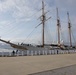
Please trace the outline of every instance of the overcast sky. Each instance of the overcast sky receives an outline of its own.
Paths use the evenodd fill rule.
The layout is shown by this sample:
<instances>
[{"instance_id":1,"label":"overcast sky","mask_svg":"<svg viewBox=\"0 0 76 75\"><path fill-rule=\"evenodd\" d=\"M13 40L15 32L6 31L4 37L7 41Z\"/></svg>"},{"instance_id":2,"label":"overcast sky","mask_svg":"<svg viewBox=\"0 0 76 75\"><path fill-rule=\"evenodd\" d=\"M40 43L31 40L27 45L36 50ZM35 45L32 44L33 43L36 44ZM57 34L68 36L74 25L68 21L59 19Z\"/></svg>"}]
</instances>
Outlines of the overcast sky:
<instances>
[{"instance_id":1,"label":"overcast sky","mask_svg":"<svg viewBox=\"0 0 76 75\"><path fill-rule=\"evenodd\" d=\"M41 24L38 28L34 28L40 23L40 20L38 19L41 14L41 7L42 9L41 4L42 0L0 0L0 35L2 39L14 41L18 41L21 42L19 41L25 42L27 41L28 42L30 41L34 43L34 42L38 43L42 43L40 42L41 40L41 26L42 28ZM47 36L49 36L45 38L49 39L46 41L53 42L57 42L57 29L56 22L57 24L56 20L57 16L56 18L56 7L60 8L59 9L59 15L61 22L61 41L63 40L67 42L69 41L68 30L68 23L67 16L67 12L68 10L70 14L70 18L72 26L72 32L74 37L72 37L72 40L75 41L74 39L76 36L75 31L76 33L76 20L75 22L76 18L76 0L44 0L45 4L45 12L47 11L51 11L46 14L47 18L51 16L51 19L48 21L47 22L45 27L47 32L46 31L46 36ZM47 34L48 32L48 35Z\"/></svg>"}]
</instances>

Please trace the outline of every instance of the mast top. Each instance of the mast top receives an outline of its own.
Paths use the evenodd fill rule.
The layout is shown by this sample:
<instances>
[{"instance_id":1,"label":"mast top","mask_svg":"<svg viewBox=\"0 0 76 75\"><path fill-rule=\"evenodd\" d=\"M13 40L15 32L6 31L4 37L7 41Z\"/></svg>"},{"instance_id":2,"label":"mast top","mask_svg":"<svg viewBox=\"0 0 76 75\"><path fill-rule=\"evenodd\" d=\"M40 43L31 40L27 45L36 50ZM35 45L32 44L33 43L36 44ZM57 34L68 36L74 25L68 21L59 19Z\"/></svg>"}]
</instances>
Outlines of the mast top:
<instances>
[{"instance_id":1,"label":"mast top","mask_svg":"<svg viewBox=\"0 0 76 75\"><path fill-rule=\"evenodd\" d=\"M58 44L60 47L60 21L58 13L58 8L56 8L57 12L57 20L58 32Z\"/></svg>"},{"instance_id":2,"label":"mast top","mask_svg":"<svg viewBox=\"0 0 76 75\"><path fill-rule=\"evenodd\" d=\"M67 12L68 18L68 23L70 23L69 12Z\"/></svg>"},{"instance_id":3,"label":"mast top","mask_svg":"<svg viewBox=\"0 0 76 75\"><path fill-rule=\"evenodd\" d=\"M58 8L56 8L57 12L57 26L60 27L61 27L60 23L59 12L58 13Z\"/></svg>"},{"instance_id":4,"label":"mast top","mask_svg":"<svg viewBox=\"0 0 76 75\"><path fill-rule=\"evenodd\" d=\"M69 12L67 12L68 18L68 25L69 29L71 26L71 22L69 16Z\"/></svg>"},{"instance_id":5,"label":"mast top","mask_svg":"<svg viewBox=\"0 0 76 75\"><path fill-rule=\"evenodd\" d=\"M67 12L68 18L68 25L69 31L70 43L70 47L72 47L72 42L71 31L71 24L69 16L69 12Z\"/></svg>"},{"instance_id":6,"label":"mast top","mask_svg":"<svg viewBox=\"0 0 76 75\"><path fill-rule=\"evenodd\" d=\"M57 12L57 18L59 21L59 13L58 15L59 11L58 13L58 8L56 8Z\"/></svg>"}]
</instances>

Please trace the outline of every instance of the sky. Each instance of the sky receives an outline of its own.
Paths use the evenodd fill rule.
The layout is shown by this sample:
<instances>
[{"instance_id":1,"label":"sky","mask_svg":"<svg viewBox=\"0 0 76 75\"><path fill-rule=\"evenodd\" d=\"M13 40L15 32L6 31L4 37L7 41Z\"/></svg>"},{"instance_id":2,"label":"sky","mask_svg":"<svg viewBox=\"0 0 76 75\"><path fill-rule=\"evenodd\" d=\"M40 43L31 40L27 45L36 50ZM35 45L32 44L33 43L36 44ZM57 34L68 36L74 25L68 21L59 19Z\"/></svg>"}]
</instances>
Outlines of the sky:
<instances>
[{"instance_id":1,"label":"sky","mask_svg":"<svg viewBox=\"0 0 76 75\"><path fill-rule=\"evenodd\" d=\"M0 0L0 38L4 39L5 40L10 40L12 42L18 42L33 43L33 44L36 43L41 44L42 36L41 38L42 32L42 25L41 25L36 28L35 27L40 23L41 23L40 19L38 18L41 16L42 0ZM56 22L57 17L56 8L60 9L59 10L59 14L61 26L61 42L68 43L69 43L68 26L67 11L69 12L70 16L71 23L73 36L72 35L72 40L74 44L75 42L76 33L75 35L76 29L76 20L75 22L76 18L76 0L65 0L67 1L63 0L43 0L45 4L45 12L49 11L50 12L46 13L46 19L50 17L51 15L51 19L50 19L46 22L45 29L46 30L45 34L45 38L46 42L52 43L52 42L54 43L55 42L56 44L57 40L57 20Z\"/></svg>"}]
</instances>

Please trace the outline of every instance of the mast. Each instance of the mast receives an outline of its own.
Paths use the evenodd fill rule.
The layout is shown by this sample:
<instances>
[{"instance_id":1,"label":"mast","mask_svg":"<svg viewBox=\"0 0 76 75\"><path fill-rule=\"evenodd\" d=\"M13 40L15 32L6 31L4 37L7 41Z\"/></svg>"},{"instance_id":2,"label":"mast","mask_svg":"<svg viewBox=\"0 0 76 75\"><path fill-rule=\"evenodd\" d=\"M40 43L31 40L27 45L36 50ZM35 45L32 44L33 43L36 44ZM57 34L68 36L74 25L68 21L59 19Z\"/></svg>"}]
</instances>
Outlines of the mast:
<instances>
[{"instance_id":1,"label":"mast","mask_svg":"<svg viewBox=\"0 0 76 75\"><path fill-rule=\"evenodd\" d=\"M44 39L44 35L46 34L44 34L45 22L49 20L51 17L48 17L46 20L46 14L50 11L45 12L44 9L45 11L44 5L44 1L42 0L42 15L39 17L41 21L42 22L35 27L36 28L40 25L42 24L42 47L44 47L44 41L45 43Z\"/></svg>"},{"instance_id":2,"label":"mast","mask_svg":"<svg viewBox=\"0 0 76 75\"><path fill-rule=\"evenodd\" d=\"M58 36L58 44L60 47L60 21L58 13L58 8L56 8L57 10L57 24Z\"/></svg>"},{"instance_id":3,"label":"mast","mask_svg":"<svg viewBox=\"0 0 76 75\"><path fill-rule=\"evenodd\" d=\"M42 47L44 47L44 30L45 22L45 18L44 7L44 2L42 0Z\"/></svg>"},{"instance_id":4,"label":"mast","mask_svg":"<svg viewBox=\"0 0 76 75\"><path fill-rule=\"evenodd\" d=\"M69 35L70 43L70 47L72 47L72 43L71 34L71 25L69 15L68 11L67 13L68 17L68 23Z\"/></svg>"}]
</instances>

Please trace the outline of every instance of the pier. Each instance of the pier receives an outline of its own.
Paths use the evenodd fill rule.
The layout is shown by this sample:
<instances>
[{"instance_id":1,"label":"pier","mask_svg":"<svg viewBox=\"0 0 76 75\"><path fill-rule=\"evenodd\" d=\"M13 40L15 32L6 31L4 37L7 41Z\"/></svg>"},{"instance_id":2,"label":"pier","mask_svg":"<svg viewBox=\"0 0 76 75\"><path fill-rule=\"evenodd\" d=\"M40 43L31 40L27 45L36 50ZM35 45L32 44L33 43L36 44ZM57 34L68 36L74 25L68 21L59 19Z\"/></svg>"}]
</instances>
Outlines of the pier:
<instances>
[{"instance_id":1,"label":"pier","mask_svg":"<svg viewBox=\"0 0 76 75\"><path fill-rule=\"evenodd\" d=\"M32 74L33 75L35 73L45 72L49 70L52 70L60 68L69 66L74 65L76 65L76 54L60 54L58 55L50 55L44 56L46 55L40 56L29 56L15 57L0 57L0 75L28 75ZM76 75L76 74L72 74L75 75Z\"/></svg>"}]
</instances>

